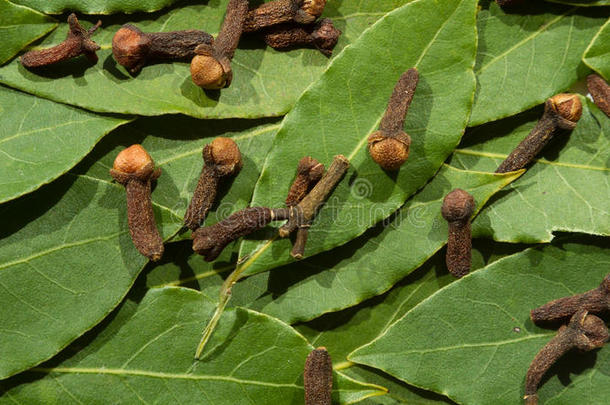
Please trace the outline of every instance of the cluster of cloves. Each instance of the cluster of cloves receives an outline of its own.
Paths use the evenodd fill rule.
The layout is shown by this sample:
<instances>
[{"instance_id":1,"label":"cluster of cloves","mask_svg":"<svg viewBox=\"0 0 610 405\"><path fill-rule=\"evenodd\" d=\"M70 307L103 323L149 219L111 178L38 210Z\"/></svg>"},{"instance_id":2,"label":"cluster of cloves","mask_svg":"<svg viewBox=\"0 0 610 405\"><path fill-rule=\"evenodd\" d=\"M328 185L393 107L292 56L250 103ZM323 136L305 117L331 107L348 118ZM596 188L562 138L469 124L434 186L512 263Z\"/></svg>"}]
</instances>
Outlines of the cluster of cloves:
<instances>
[{"instance_id":1,"label":"cluster of cloves","mask_svg":"<svg viewBox=\"0 0 610 405\"><path fill-rule=\"evenodd\" d=\"M296 230L296 239L291 254L295 258L299 259L303 256L309 228L317 212L346 172L350 163L343 155L337 155L326 173L322 164L310 157L305 157L299 161L296 178L289 190L286 200L286 207L275 209L264 207L248 207L211 226L201 227L204 220L215 199L220 182L224 179L236 175L242 167L242 156L236 143L228 138L218 137L203 148L204 165L194 193L184 218L184 225L193 231L193 250L204 257L206 261L215 260L230 242L261 229L273 221L284 220L288 222L279 229L279 235L285 238ZM126 187L129 228L133 243L139 252L153 261L159 260L164 252L163 242L156 227L151 199L151 182L159 177L161 169L155 169L153 160L141 145L135 144L118 153L110 173L115 180Z\"/></svg>"},{"instance_id":2,"label":"cluster of cloves","mask_svg":"<svg viewBox=\"0 0 610 405\"><path fill-rule=\"evenodd\" d=\"M556 336L536 354L527 372L524 399L527 405L538 405L537 389L542 377L559 358L572 349L577 349L581 351L590 351L602 347L609 338L609 332L603 320L596 315L607 314L610 310L610 274L608 274L597 288L584 293L555 300L535 309L530 312L530 317L535 324L543 326L554 325L569 319L568 323L561 326Z\"/></svg>"},{"instance_id":3,"label":"cluster of cloves","mask_svg":"<svg viewBox=\"0 0 610 405\"><path fill-rule=\"evenodd\" d=\"M132 74L136 74L146 65L152 62L191 59L191 76L194 83L205 89L220 89L229 86L233 77L231 61L243 33L260 33L268 45L277 49L283 49L304 46L314 46L327 56L331 54L341 33L328 18L317 22L324 9L327 0L277 0L263 4L250 11L248 0L230 0L227 6L227 11L220 31L216 38L201 30L190 30L146 33L131 24L126 24L113 36L112 47L114 58ZM91 34L101 25L101 21L88 31L82 28L75 15L71 14L68 19L70 29L66 40L52 48L27 52L21 58L21 63L28 68L35 68L49 65L84 54L94 62L98 62L96 52L100 47L90 39Z\"/></svg>"},{"instance_id":4,"label":"cluster of cloves","mask_svg":"<svg viewBox=\"0 0 610 405\"><path fill-rule=\"evenodd\" d=\"M574 94L559 94L546 100L544 112L541 118L529 134L497 168L496 173L504 173L525 168L554 136L559 133L566 133L574 129L582 113L582 105L578 95ZM445 195L441 210L442 215L448 222L449 228L446 257L446 264L450 273L459 279L468 274L471 266L471 232L470 219L475 209L475 202L472 196L464 190L456 189Z\"/></svg>"},{"instance_id":5,"label":"cluster of cloves","mask_svg":"<svg viewBox=\"0 0 610 405\"><path fill-rule=\"evenodd\" d=\"M233 241L263 228L273 221L287 221L279 230L279 236L286 237L296 230L296 239L291 254L294 258L301 259L303 255L308 234L308 230L318 210L344 175L349 165L348 159L341 155L337 155L326 173L324 173L324 166L311 157L304 157L299 163L297 170L297 175L289 191L286 201L286 207L276 209L265 207L249 207L241 210L211 226L199 227L205 216L200 214L206 212L213 201L209 198L201 199L198 194L206 196L216 194L217 179L209 180L211 172L216 172L213 168L207 169L208 160L203 170L197 189L202 189L201 193L196 192L190 205L185 218L185 224L194 230L192 234L193 244L193 250L204 257L205 261L212 261L216 259L227 245ZM191 215L193 211L200 215ZM202 205L199 201L206 201ZM195 222L190 218L196 218Z\"/></svg>"}]
</instances>

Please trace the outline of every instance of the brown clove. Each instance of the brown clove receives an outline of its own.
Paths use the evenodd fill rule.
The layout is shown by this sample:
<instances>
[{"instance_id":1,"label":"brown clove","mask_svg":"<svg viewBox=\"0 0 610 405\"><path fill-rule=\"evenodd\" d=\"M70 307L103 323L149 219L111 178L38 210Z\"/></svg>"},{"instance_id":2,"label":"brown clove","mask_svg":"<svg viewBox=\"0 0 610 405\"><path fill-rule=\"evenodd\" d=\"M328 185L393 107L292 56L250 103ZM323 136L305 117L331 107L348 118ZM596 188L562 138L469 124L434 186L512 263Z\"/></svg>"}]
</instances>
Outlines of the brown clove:
<instances>
[{"instance_id":1,"label":"brown clove","mask_svg":"<svg viewBox=\"0 0 610 405\"><path fill-rule=\"evenodd\" d=\"M326 4L326 0L274 0L276 1L267 2L248 12L244 27L244 32L253 32L276 25L286 23L310 24L320 17Z\"/></svg>"},{"instance_id":2,"label":"brown clove","mask_svg":"<svg viewBox=\"0 0 610 405\"><path fill-rule=\"evenodd\" d=\"M207 89L219 89L230 86L232 80L233 74L231 66L231 62L243 31L248 11L248 0L230 0L227 7L227 12L220 31L212 45L206 44L202 44L196 47L195 51L196 55L191 62L191 74L193 82L198 86Z\"/></svg>"},{"instance_id":3,"label":"brown clove","mask_svg":"<svg viewBox=\"0 0 610 405\"><path fill-rule=\"evenodd\" d=\"M217 137L209 144L204 147L202 152L203 156L204 164L200 177L189 206L185 214L184 223L189 229L194 230L200 227L215 200L219 183L224 178L236 175L242 169L242 159L240 151L237 145L232 139L223 137Z\"/></svg>"},{"instance_id":4,"label":"brown clove","mask_svg":"<svg viewBox=\"0 0 610 405\"><path fill-rule=\"evenodd\" d=\"M334 49L342 32L334 27L332 20L328 19L323 19L316 24L302 26L294 24L282 24L266 29L263 33L263 37L267 45L275 49L282 50L298 47L310 46L314 47L327 56L331 56Z\"/></svg>"},{"instance_id":5,"label":"brown clove","mask_svg":"<svg viewBox=\"0 0 610 405\"><path fill-rule=\"evenodd\" d=\"M535 309L530 312L530 317L533 322L537 324L553 323L567 319L580 309L584 309L591 313L599 314L610 311L610 273L603 280L601 284L596 288L581 294L557 299Z\"/></svg>"},{"instance_id":6,"label":"brown clove","mask_svg":"<svg viewBox=\"0 0 610 405\"><path fill-rule=\"evenodd\" d=\"M204 261L211 261L215 260L229 243L241 237L249 234L263 228L271 222L279 220L286 220L289 216L289 208L277 209L272 209L265 207L248 207L233 214L227 218L213 225L199 228L193 232L192 236L193 242L193 250L198 254L204 256Z\"/></svg>"},{"instance_id":7,"label":"brown clove","mask_svg":"<svg viewBox=\"0 0 610 405\"><path fill-rule=\"evenodd\" d=\"M88 30L83 29L74 13L72 13L68 18L69 30L66 39L61 43L51 48L40 50L36 50L30 51L21 56L21 64L28 68L36 68L46 66L79 56L83 54L90 60L95 63L99 60L95 52L101 47L89 38L101 25L101 21Z\"/></svg>"},{"instance_id":8,"label":"brown clove","mask_svg":"<svg viewBox=\"0 0 610 405\"><path fill-rule=\"evenodd\" d=\"M157 261L162 257L164 250L163 241L156 227L151 197L151 181L157 179L161 173L159 168L155 169L153 160L144 148L140 144L135 144L118 153L110 172L111 176L119 183L125 186L127 198L128 224L131 237L134 244L138 251L152 261Z\"/></svg>"},{"instance_id":9,"label":"brown clove","mask_svg":"<svg viewBox=\"0 0 610 405\"><path fill-rule=\"evenodd\" d=\"M610 87L606 81L600 76L596 74L592 74L587 77L587 88L593 99L598 108L604 112L610 118Z\"/></svg>"},{"instance_id":10,"label":"brown clove","mask_svg":"<svg viewBox=\"0 0 610 405\"><path fill-rule=\"evenodd\" d=\"M332 401L332 374L333 370L331 357L325 347L319 347L311 352L307 357L304 370L305 405L331 405Z\"/></svg>"},{"instance_id":11,"label":"brown clove","mask_svg":"<svg viewBox=\"0 0 610 405\"><path fill-rule=\"evenodd\" d=\"M602 347L609 337L608 329L603 321L595 315L589 315L586 310L582 309L576 312L571 318L569 324L561 327L555 337L546 345L545 345L535 357L528 370L526 377L525 394L524 399L526 405L538 405L538 400L537 389L541 380L544 375L557 360L570 350L574 348L583 351L590 351Z\"/></svg>"},{"instance_id":12,"label":"brown clove","mask_svg":"<svg viewBox=\"0 0 610 405\"><path fill-rule=\"evenodd\" d=\"M295 258L302 258L307 237L307 230L311 225L316 214L336 186L345 174L349 166L349 161L344 155L336 155L328 170L311 190L296 206L290 207L289 211L290 213L288 220L279 230L280 237L287 237L293 232L298 229L296 242L291 254Z\"/></svg>"},{"instance_id":13,"label":"brown clove","mask_svg":"<svg viewBox=\"0 0 610 405\"><path fill-rule=\"evenodd\" d=\"M369 152L374 161L378 163L383 169L390 171L398 170L408 158L411 140L408 134L403 131L405 118L409 107L413 99L414 95L419 79L419 75L416 68L411 68L402 74L394 89L389 101L387 108L379 126L379 129L371 134L368 139L368 146Z\"/></svg>"},{"instance_id":14,"label":"brown clove","mask_svg":"<svg viewBox=\"0 0 610 405\"><path fill-rule=\"evenodd\" d=\"M469 273L471 265L471 250L472 246L470 218L474 212L475 206L474 198L467 192L459 188L453 190L445 196L441 209L442 216L449 222L449 228L446 258L446 264L449 271L455 277L460 278Z\"/></svg>"},{"instance_id":15,"label":"brown clove","mask_svg":"<svg viewBox=\"0 0 610 405\"><path fill-rule=\"evenodd\" d=\"M119 64L123 66L132 74L139 72L144 66L154 61L165 60L171 60L192 59L195 55L195 48L201 44L212 44L213 38L210 34L199 30L191 30L147 33L130 24L125 24L114 35L112 43L112 50L114 57Z\"/></svg>"},{"instance_id":16,"label":"brown clove","mask_svg":"<svg viewBox=\"0 0 610 405\"><path fill-rule=\"evenodd\" d=\"M546 100L543 115L531 132L511 153L500 165L495 172L498 173L504 173L518 170L527 166L552 138L557 133L561 131L570 131L574 129L582 114L582 104L577 94L559 94Z\"/></svg>"}]
</instances>

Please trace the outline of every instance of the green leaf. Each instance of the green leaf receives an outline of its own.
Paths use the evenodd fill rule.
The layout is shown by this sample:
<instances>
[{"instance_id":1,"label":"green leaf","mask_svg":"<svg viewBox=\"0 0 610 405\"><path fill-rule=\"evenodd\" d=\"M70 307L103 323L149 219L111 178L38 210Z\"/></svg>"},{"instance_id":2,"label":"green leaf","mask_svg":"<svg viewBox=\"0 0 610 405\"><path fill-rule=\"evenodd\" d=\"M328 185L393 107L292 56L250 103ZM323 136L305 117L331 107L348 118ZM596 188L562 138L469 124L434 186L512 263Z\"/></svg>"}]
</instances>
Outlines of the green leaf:
<instances>
[{"instance_id":1,"label":"green leaf","mask_svg":"<svg viewBox=\"0 0 610 405\"><path fill-rule=\"evenodd\" d=\"M3 156L0 163L0 203L13 199L34 190L58 177L70 169L84 157L104 135L118 126L129 121L125 118L97 115L86 111L34 97L0 86L0 152Z\"/></svg>"},{"instance_id":2,"label":"green leaf","mask_svg":"<svg viewBox=\"0 0 610 405\"><path fill-rule=\"evenodd\" d=\"M584 55L583 58L584 63L603 76L606 80L610 80L610 20L608 20L600 29L591 42Z\"/></svg>"},{"instance_id":3,"label":"green leaf","mask_svg":"<svg viewBox=\"0 0 610 405\"><path fill-rule=\"evenodd\" d=\"M157 119L140 120L118 129L104 139L75 171L25 197L0 206L0 220L3 225L0 235L0 304L4 309L0 316L0 379L33 366L49 358L101 320L117 305L130 288L146 261L134 248L128 231L123 187L111 181L108 171L118 151L126 145L142 143L163 171L152 194L155 205L155 217L166 240L181 228L183 214L202 166L201 149L205 141L200 139L201 131L195 120L183 117L165 117ZM206 134L232 136L248 158L242 171L223 198L240 207L250 200L252 188L275 132L273 124L256 125L248 121L223 122L207 122ZM148 136L148 134L161 135L167 138Z\"/></svg>"},{"instance_id":4,"label":"green leaf","mask_svg":"<svg viewBox=\"0 0 610 405\"><path fill-rule=\"evenodd\" d=\"M0 0L0 45L0 65L4 63L14 56L23 48L30 43L41 37L57 26L57 24L54 19L27 8L13 4L6 0Z\"/></svg>"},{"instance_id":5,"label":"green leaf","mask_svg":"<svg viewBox=\"0 0 610 405\"><path fill-rule=\"evenodd\" d=\"M398 405L402 404L413 405L456 405L453 401L441 395L428 391L423 390L416 387L410 386L386 374L374 369L362 366L355 365L351 367L341 371L346 375L360 381L364 381L381 386L388 389L388 393L386 395L370 398L358 403L360 405Z\"/></svg>"},{"instance_id":6,"label":"green leaf","mask_svg":"<svg viewBox=\"0 0 610 405\"><path fill-rule=\"evenodd\" d=\"M495 404L516 404L522 401L525 376L530 363L536 354L552 337L557 331L539 329L528 319L530 310L552 299L585 291L596 287L608 271L609 254L603 239L587 240L587 244L567 243L533 248L498 261L446 287L422 302L369 344L358 349L348 357L352 361L378 368L408 383L437 392L441 392L460 403ZM604 347L598 352L571 355L559 363L548 375L539 391L541 402L548 404L589 403L601 404L606 402L610 391L609 380L606 371L610 365L610 348Z\"/></svg>"},{"instance_id":7,"label":"green leaf","mask_svg":"<svg viewBox=\"0 0 610 405\"><path fill-rule=\"evenodd\" d=\"M325 346L333 356L335 367L351 376L359 376L359 380L377 384L389 388L388 401L382 403L415 403L422 404L451 402L445 397L407 385L387 375L353 363L347 360L348 354L360 346L367 343L383 332L406 313L429 296L456 280L446 269L444 251L439 251L422 266L396 284L386 293L363 302L358 305L339 312L331 313L296 327L314 346ZM506 245L475 239L473 249L473 262L472 271L516 251L514 245ZM370 403L379 400L375 398ZM279 283L276 277L275 283Z\"/></svg>"},{"instance_id":8,"label":"green leaf","mask_svg":"<svg viewBox=\"0 0 610 405\"><path fill-rule=\"evenodd\" d=\"M554 231L579 232L610 236L610 213L608 205L610 186L608 182L610 151L607 146L610 142L610 121L594 104L583 98L583 114L574 131L566 137L551 140L539 157L521 178L495 197L489 207L482 211L473 227L473 232L481 236L491 237L499 241L533 243L552 241ZM543 113L540 108L518 116L472 129L465 137L463 143L451 159L452 164L464 169L494 171L500 163L529 132Z\"/></svg>"},{"instance_id":9,"label":"green leaf","mask_svg":"<svg viewBox=\"0 0 610 405\"><path fill-rule=\"evenodd\" d=\"M591 40L610 15L610 9L588 9L555 5L541 2L535 3L527 2L528 15L505 13L495 2L491 2L486 9L480 11L478 19L479 45L475 71L478 82L477 92L469 125L473 126L513 115L541 103L547 98L566 90L574 83L588 74L589 70L581 61L582 55Z\"/></svg>"},{"instance_id":10,"label":"green leaf","mask_svg":"<svg viewBox=\"0 0 610 405\"><path fill-rule=\"evenodd\" d=\"M477 212L493 194L518 177L519 173L507 175L496 175L488 173L467 172L444 166L438 175L419 193L394 215L388 223L380 224L346 246L279 270L285 287L264 296L253 303L251 307L291 323L315 318L321 314L349 307L386 291L401 279L416 269L436 252L443 247L447 240L447 225L440 213L443 198L453 188L462 188L472 194L477 204Z\"/></svg>"},{"instance_id":11,"label":"green leaf","mask_svg":"<svg viewBox=\"0 0 610 405\"><path fill-rule=\"evenodd\" d=\"M0 378L4 378L33 366L51 357L70 342L99 322L121 301L146 261L133 247L126 225L125 193L121 186L84 176L76 176L69 174L36 192L0 206L0 219L3 224L0 243L0 304L3 310L0 316ZM157 218L170 215L167 209L156 207L155 214ZM169 229L163 228L163 235L167 238Z\"/></svg>"},{"instance_id":12,"label":"green leaf","mask_svg":"<svg viewBox=\"0 0 610 405\"><path fill-rule=\"evenodd\" d=\"M423 0L410 3L386 15L336 58L320 79L305 92L295 107L285 118L255 190L252 205L273 206L282 204L293 178L298 160L306 154L312 156L328 166L335 154L344 154L351 162L350 170L335 190L329 201L319 213L310 231L305 255L312 255L345 243L388 216L432 177L462 136L474 90L473 66L476 41L475 28L476 1L464 0L443 4L430 0ZM420 81L407 117L405 131L412 136L409 159L397 173L384 172L370 157L366 147L368 135L376 129L387 105L388 99L400 75L410 67L416 67L420 74ZM240 250L241 259L251 258L240 269L246 276L261 272L291 261L289 254L290 240L270 240L244 241ZM395 32L407 32L416 40L406 40ZM426 24L414 25L411 21L426 21Z\"/></svg>"},{"instance_id":13,"label":"green leaf","mask_svg":"<svg viewBox=\"0 0 610 405\"><path fill-rule=\"evenodd\" d=\"M109 14L116 13L153 12L176 3L179 0L141 0L137 1L121 0L80 0L77 2L70 0L55 0L51 1L45 0L11 0L15 3L24 5L40 11L47 14L60 14L66 12L78 12L86 14Z\"/></svg>"},{"instance_id":14,"label":"green leaf","mask_svg":"<svg viewBox=\"0 0 610 405\"><path fill-rule=\"evenodd\" d=\"M134 21L133 17L114 17L104 19L103 27L92 37L102 48L98 53L100 61L92 67L83 57L33 72L26 69L15 61L0 70L0 82L36 95L94 111L144 115L179 113L201 118L249 118L284 115L293 105L299 95L326 69L329 60L314 48L279 52L266 47L256 35L244 36L232 64L234 79L230 88L206 92L192 83L189 61L157 64L145 67L137 77L132 77L114 60L111 50L112 37L123 23L132 22L146 32L180 30L198 28L214 34L219 30L229 0L221 0L212 4L194 5L173 9L165 13ZM370 6L361 6L353 2L348 5L330 9L324 16L337 17L336 26L350 34L341 39L335 50L335 55L351 40L357 37L366 24L380 15L365 13ZM40 46L45 47L57 44L65 39L68 25L64 23L53 36L46 39ZM384 0L381 10L391 10L395 2Z\"/></svg>"},{"instance_id":15,"label":"green leaf","mask_svg":"<svg viewBox=\"0 0 610 405\"><path fill-rule=\"evenodd\" d=\"M124 316L121 310L110 323L80 351L29 371L21 377L3 383L6 393L0 402L33 402L51 404L80 403L97 403L102 397L106 403L181 403L239 404L245 402L263 404L302 404L303 398L302 374L306 357L313 348L306 340L287 325L271 317L244 309L229 310L223 317L209 350L201 361L193 360L193 350L199 337L201 319L213 309L213 304L196 291L180 288L150 290L134 312L128 305ZM334 400L343 404L355 403L364 398L384 393L380 387L358 382L337 372L334 381ZM26 384L21 383L32 378L36 380Z\"/></svg>"}]
</instances>

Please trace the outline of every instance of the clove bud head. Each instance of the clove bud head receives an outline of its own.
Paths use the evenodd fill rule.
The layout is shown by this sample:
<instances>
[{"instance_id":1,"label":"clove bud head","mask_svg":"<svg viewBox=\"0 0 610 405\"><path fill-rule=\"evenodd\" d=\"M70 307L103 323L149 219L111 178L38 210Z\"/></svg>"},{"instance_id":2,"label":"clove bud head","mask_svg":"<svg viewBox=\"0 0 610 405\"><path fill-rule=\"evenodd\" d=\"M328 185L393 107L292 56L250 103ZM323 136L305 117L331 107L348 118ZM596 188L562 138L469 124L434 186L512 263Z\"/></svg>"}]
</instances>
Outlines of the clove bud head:
<instances>
[{"instance_id":1,"label":"clove bud head","mask_svg":"<svg viewBox=\"0 0 610 405\"><path fill-rule=\"evenodd\" d=\"M207 44L200 44L195 50L196 56L192 59L190 69L193 82L198 86L204 89L214 90L224 88L229 86L232 80L232 71L230 65L230 60L220 60L215 56L212 48Z\"/></svg>"},{"instance_id":2,"label":"clove bud head","mask_svg":"<svg viewBox=\"0 0 610 405\"><path fill-rule=\"evenodd\" d=\"M442 216L449 222L466 221L471 217L474 211L475 205L473 197L467 192L458 188L452 191L445 196L441 210Z\"/></svg>"},{"instance_id":3,"label":"clove bud head","mask_svg":"<svg viewBox=\"0 0 610 405\"><path fill-rule=\"evenodd\" d=\"M140 29L130 24L126 24L118 30L114 36L112 42L112 49L113 55L116 61L130 71L135 70L139 67L145 57L146 58L150 48L150 38L144 34Z\"/></svg>"},{"instance_id":4,"label":"clove bud head","mask_svg":"<svg viewBox=\"0 0 610 405\"><path fill-rule=\"evenodd\" d=\"M398 170L408 158L409 154L411 140L408 134L402 131L390 137L389 137L381 130L377 130L370 135L368 139L368 147L370 154L374 161L380 165L384 170L393 171Z\"/></svg>"},{"instance_id":5,"label":"clove bud head","mask_svg":"<svg viewBox=\"0 0 610 405\"><path fill-rule=\"evenodd\" d=\"M125 174L135 174L149 167L155 166L151 157L145 149L139 144L134 144L120 152L115 159L113 166L114 171Z\"/></svg>"},{"instance_id":6,"label":"clove bud head","mask_svg":"<svg viewBox=\"0 0 610 405\"><path fill-rule=\"evenodd\" d=\"M610 337L608 329L603 320L596 316L587 314L579 320L580 325L579 329L583 332L576 338L575 347L582 351L590 351L602 347L608 339Z\"/></svg>"},{"instance_id":7,"label":"clove bud head","mask_svg":"<svg viewBox=\"0 0 610 405\"><path fill-rule=\"evenodd\" d=\"M203 157L206 162L216 165L216 169L220 171L223 176L233 175L239 172L243 165L241 153L236 143L232 139L224 137L217 137L208 145L203 149Z\"/></svg>"},{"instance_id":8,"label":"clove bud head","mask_svg":"<svg viewBox=\"0 0 610 405\"><path fill-rule=\"evenodd\" d=\"M581 117L582 113L582 104L578 95L577 94L561 93L550 98L552 108L556 111L562 119L559 123L560 127L567 129L573 129L575 125Z\"/></svg>"}]
</instances>

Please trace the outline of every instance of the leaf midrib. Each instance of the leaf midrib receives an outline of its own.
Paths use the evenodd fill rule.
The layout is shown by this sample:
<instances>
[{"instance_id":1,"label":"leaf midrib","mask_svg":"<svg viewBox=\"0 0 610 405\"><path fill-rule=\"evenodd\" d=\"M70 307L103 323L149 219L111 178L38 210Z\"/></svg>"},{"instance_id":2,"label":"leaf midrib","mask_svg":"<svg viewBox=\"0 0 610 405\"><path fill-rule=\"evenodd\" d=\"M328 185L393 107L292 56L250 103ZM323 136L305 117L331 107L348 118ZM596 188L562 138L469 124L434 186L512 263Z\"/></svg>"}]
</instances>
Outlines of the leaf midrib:
<instances>
[{"instance_id":1,"label":"leaf midrib","mask_svg":"<svg viewBox=\"0 0 610 405\"><path fill-rule=\"evenodd\" d=\"M65 367L46 368L40 367L31 368L32 372L48 374L54 373L71 374L95 374L121 376L129 376L155 378L174 380L193 380L197 381L202 380L232 382L230 383L255 385L262 386L280 388L291 388L303 390L300 386L293 384L274 383L261 381L240 379L233 377L209 375L200 375L180 373L171 373L132 369L110 368Z\"/></svg>"},{"instance_id":2,"label":"leaf midrib","mask_svg":"<svg viewBox=\"0 0 610 405\"><path fill-rule=\"evenodd\" d=\"M585 165L573 163L567 163L551 161L544 159L534 159L533 161L538 163L545 164L552 166L566 167L570 168L587 170L600 171L610 171L610 168ZM504 159L508 157L508 155L504 154L488 152L484 152L468 149L456 149L453 153L468 155L490 158L497 158Z\"/></svg>"}]
</instances>

